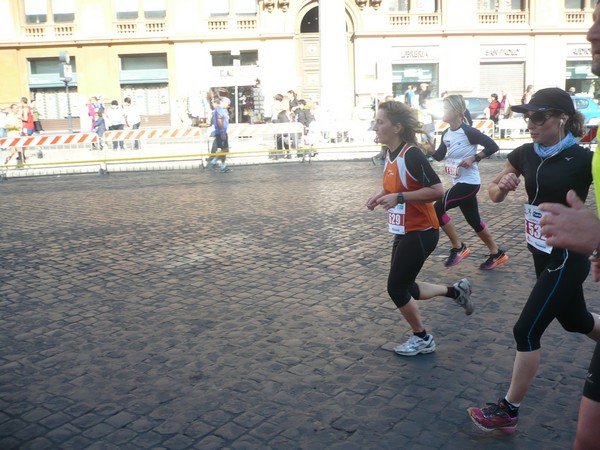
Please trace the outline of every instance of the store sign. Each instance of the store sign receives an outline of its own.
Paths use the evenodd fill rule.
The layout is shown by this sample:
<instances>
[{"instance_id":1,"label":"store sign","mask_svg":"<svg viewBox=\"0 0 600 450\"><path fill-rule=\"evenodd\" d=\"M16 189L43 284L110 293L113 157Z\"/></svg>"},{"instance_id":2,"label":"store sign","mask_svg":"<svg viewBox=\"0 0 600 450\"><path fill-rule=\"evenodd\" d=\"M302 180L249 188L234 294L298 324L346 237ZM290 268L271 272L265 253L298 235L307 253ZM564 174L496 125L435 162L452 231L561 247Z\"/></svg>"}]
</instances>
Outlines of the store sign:
<instances>
[{"instance_id":1,"label":"store sign","mask_svg":"<svg viewBox=\"0 0 600 450\"><path fill-rule=\"evenodd\" d=\"M520 60L525 58L525 52L526 48L525 45L484 45L480 47L480 58L487 60L503 60L512 59L510 60L518 59Z\"/></svg>"},{"instance_id":2,"label":"store sign","mask_svg":"<svg viewBox=\"0 0 600 450\"><path fill-rule=\"evenodd\" d=\"M567 58L584 58L586 59L591 58L592 54L591 53L591 46L588 42L588 44L567 44Z\"/></svg>"},{"instance_id":3,"label":"store sign","mask_svg":"<svg viewBox=\"0 0 600 450\"><path fill-rule=\"evenodd\" d=\"M421 47L393 47L392 49L393 61L439 61L439 47L435 46L423 46Z\"/></svg>"}]
</instances>

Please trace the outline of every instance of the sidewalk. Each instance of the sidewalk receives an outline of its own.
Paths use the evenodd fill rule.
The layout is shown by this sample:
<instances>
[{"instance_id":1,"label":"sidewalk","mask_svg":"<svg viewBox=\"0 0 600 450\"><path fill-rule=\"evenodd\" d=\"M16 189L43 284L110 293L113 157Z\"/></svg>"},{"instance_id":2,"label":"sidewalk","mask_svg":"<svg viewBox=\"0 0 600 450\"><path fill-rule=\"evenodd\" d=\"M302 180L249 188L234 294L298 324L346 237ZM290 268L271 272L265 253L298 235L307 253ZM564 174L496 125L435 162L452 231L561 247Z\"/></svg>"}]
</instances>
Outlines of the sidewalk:
<instances>
[{"instance_id":1,"label":"sidewalk","mask_svg":"<svg viewBox=\"0 0 600 450\"><path fill-rule=\"evenodd\" d=\"M449 246L445 236L423 269L420 279L448 284L466 276L473 282L475 313L469 317L450 300L438 298L421 304L423 320L439 346L434 354L404 359L390 350L408 337L409 329L385 293L391 243L384 211L368 212L363 205L368 196L380 188L382 170L370 161L241 166L226 174L198 170L16 179L0 183L2 230L0 236L0 449L7 449L503 449L570 449L575 434L579 402L594 344L585 337L569 334L553 323L544 337L542 366L523 404L518 431L513 435L482 433L467 418L466 407L494 401L507 391L514 354L512 327L534 281L532 262L524 244L522 217L523 189L500 205L491 204L484 191L479 196L483 218L512 259L490 273L477 270L487 253L460 216L455 214L458 230L472 249L471 256L452 269L442 267ZM502 159L482 161L483 186L502 168ZM592 311L599 312L600 289L588 280L585 287Z\"/></svg>"}]
</instances>

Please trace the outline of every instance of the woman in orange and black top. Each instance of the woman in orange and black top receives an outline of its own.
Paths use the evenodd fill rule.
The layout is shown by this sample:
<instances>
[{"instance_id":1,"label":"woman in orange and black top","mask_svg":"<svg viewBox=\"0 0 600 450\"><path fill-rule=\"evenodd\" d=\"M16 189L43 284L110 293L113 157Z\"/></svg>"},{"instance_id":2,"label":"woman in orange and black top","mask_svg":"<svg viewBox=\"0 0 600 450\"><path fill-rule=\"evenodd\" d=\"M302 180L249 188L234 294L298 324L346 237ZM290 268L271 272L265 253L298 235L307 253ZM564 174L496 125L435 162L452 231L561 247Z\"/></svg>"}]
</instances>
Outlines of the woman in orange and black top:
<instances>
[{"instance_id":1,"label":"woman in orange and black top","mask_svg":"<svg viewBox=\"0 0 600 450\"><path fill-rule=\"evenodd\" d=\"M473 312L470 281L463 279L448 287L415 280L427 258L435 248L439 239L439 223L432 203L442 198L444 191L442 183L421 150L416 145L416 134L422 132L416 111L398 101L380 103L373 128L376 133L377 141L388 148L382 190L368 199L366 206L370 211L380 206L388 210L388 230L395 235L387 289L391 298L411 327L414 335L393 350L399 355L406 356L435 352L436 345L431 335L427 333L421 319L416 300L425 300L438 296L448 297L464 308L467 316Z\"/></svg>"}]
</instances>

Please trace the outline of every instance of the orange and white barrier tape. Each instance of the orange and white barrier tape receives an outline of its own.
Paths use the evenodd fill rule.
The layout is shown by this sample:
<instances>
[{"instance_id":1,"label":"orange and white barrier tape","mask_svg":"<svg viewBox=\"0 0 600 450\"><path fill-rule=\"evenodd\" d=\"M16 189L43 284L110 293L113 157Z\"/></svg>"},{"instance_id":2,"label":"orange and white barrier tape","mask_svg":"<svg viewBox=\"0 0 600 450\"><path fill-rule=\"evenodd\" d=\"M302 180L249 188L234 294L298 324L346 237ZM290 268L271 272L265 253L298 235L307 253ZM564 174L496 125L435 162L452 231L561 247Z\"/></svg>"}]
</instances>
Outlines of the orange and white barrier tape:
<instances>
[{"instance_id":1,"label":"orange and white barrier tape","mask_svg":"<svg viewBox=\"0 0 600 450\"><path fill-rule=\"evenodd\" d=\"M115 130L104 132L103 140L108 141L148 140L153 139L189 138L199 138L205 136L207 128L196 128L158 129L121 130Z\"/></svg>"},{"instance_id":2,"label":"orange and white barrier tape","mask_svg":"<svg viewBox=\"0 0 600 450\"><path fill-rule=\"evenodd\" d=\"M474 120L472 126L477 129L483 133L487 135L492 136L494 131L494 122L491 120ZM449 127L449 125L446 121L439 120L434 121L435 128L434 132L438 134L441 133Z\"/></svg>"},{"instance_id":3,"label":"orange and white barrier tape","mask_svg":"<svg viewBox=\"0 0 600 450\"><path fill-rule=\"evenodd\" d=\"M0 148L22 147L35 146L73 145L93 143L98 142L98 135L95 133L85 133L83 134L51 135L43 135L7 138L0 139Z\"/></svg>"}]
</instances>

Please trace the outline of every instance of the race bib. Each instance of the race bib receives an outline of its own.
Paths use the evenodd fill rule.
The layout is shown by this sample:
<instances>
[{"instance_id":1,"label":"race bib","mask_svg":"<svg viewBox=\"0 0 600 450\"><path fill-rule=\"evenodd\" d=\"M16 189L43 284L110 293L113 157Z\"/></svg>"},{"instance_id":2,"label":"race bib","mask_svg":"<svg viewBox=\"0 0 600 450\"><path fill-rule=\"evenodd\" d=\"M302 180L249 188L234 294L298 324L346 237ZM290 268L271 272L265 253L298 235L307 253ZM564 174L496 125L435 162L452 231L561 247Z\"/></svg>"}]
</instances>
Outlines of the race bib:
<instances>
[{"instance_id":1,"label":"race bib","mask_svg":"<svg viewBox=\"0 0 600 450\"><path fill-rule=\"evenodd\" d=\"M457 177L459 172L460 167L459 166L462 161L463 160L455 159L447 159L445 162L445 173L453 177Z\"/></svg>"},{"instance_id":2,"label":"race bib","mask_svg":"<svg viewBox=\"0 0 600 450\"><path fill-rule=\"evenodd\" d=\"M405 234L405 216L406 204L402 203L393 208L388 210L388 218L389 232L395 234Z\"/></svg>"},{"instance_id":3,"label":"race bib","mask_svg":"<svg viewBox=\"0 0 600 450\"><path fill-rule=\"evenodd\" d=\"M541 228L540 221L543 214L537 206L526 204L524 205L525 215L525 230L527 243L539 250L549 254L552 252L553 247L548 245L546 242L546 236L541 234Z\"/></svg>"}]
</instances>

